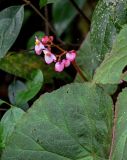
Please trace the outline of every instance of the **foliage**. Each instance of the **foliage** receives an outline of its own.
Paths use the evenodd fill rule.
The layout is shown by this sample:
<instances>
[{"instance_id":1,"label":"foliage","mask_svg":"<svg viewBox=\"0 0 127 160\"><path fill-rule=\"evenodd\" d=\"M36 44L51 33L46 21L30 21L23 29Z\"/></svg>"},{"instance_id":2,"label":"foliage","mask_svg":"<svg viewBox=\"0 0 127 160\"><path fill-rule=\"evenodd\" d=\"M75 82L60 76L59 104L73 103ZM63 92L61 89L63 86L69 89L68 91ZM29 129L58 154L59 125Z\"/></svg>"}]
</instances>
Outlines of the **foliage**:
<instances>
[{"instance_id":1,"label":"foliage","mask_svg":"<svg viewBox=\"0 0 127 160\"><path fill-rule=\"evenodd\" d=\"M22 6L14 6L10 7L5 9L6 10L1 11L0 16L0 34L1 32L0 39L0 58L4 57L7 52L10 48L16 39L18 35L22 25L24 13L24 7Z\"/></svg>"},{"instance_id":2,"label":"foliage","mask_svg":"<svg viewBox=\"0 0 127 160\"><path fill-rule=\"evenodd\" d=\"M18 107L18 106L20 107L24 106L27 102L35 96L41 88L42 87L43 79L43 75L41 71L39 70L32 72L31 76L31 80L27 81L27 83L25 84L21 83L23 82L17 81L12 83L9 87L9 91L8 91L10 102L14 105Z\"/></svg>"},{"instance_id":3,"label":"foliage","mask_svg":"<svg viewBox=\"0 0 127 160\"><path fill-rule=\"evenodd\" d=\"M1 125L3 129L2 134L2 144L5 148L6 143L8 142L9 138L11 135L13 131L17 121L19 120L24 113L22 109L21 111L21 109L16 107L13 107L7 111L4 115L1 120Z\"/></svg>"},{"instance_id":4,"label":"foliage","mask_svg":"<svg viewBox=\"0 0 127 160\"><path fill-rule=\"evenodd\" d=\"M110 144L112 123L112 102L111 98L104 93L104 91L95 85L85 84L74 84L68 85L58 90L48 94L44 95L37 100L29 111L18 124L14 133L11 137L9 144L7 145L6 152L3 153L2 160L8 159L27 159L30 155L31 159L44 159L46 160L50 158L59 160L64 159L77 159L85 157L90 157L93 152L95 157L107 157L108 153L108 147ZM17 155L21 156L18 158ZM96 135L100 135L99 137Z\"/></svg>"},{"instance_id":5,"label":"foliage","mask_svg":"<svg viewBox=\"0 0 127 160\"><path fill-rule=\"evenodd\" d=\"M57 0L53 6L53 19L54 25L57 31L57 34L60 35L63 33L68 26L75 16L77 12L70 2L71 1L66 0L62 1L61 0ZM85 1L83 0L84 1L80 0L76 0L76 1L80 7L82 7L86 1L86 0ZM58 6L61 6L59 5L64 6L62 9ZM62 14L59 14L60 13Z\"/></svg>"},{"instance_id":6,"label":"foliage","mask_svg":"<svg viewBox=\"0 0 127 160\"><path fill-rule=\"evenodd\" d=\"M126 151L126 146L127 148L126 141L127 136L126 132L127 134L126 121L127 121L126 114L126 109L127 111L126 107L127 99L126 97L127 93L127 89L124 89L120 94L117 101L116 106L115 117L114 122L116 126L115 130L114 128L114 133L115 135L112 148L113 148L113 151L111 157L112 155L112 160L126 159L127 154Z\"/></svg>"},{"instance_id":7,"label":"foliage","mask_svg":"<svg viewBox=\"0 0 127 160\"><path fill-rule=\"evenodd\" d=\"M94 77L94 81L98 83L102 83L105 84L107 83L112 84L119 83L121 78L122 71L126 65L127 57L127 46L126 42L127 38L127 25L125 25L117 37L110 54L109 52L108 54L107 54L104 60L101 64L99 68L98 68Z\"/></svg>"},{"instance_id":8,"label":"foliage","mask_svg":"<svg viewBox=\"0 0 127 160\"><path fill-rule=\"evenodd\" d=\"M40 12L36 7L32 1L23 0L27 5L31 6L36 13L46 22L41 25L42 29L38 28L28 35L28 38L22 36L25 26L33 15L31 10L29 17L24 17L26 5L9 6L0 12L0 69L8 75L10 74L13 78L7 87L8 95L5 99L0 96L0 109L7 109L7 111L1 116L0 129L0 152L1 160L56 160L127 160L127 146L126 142L127 136L127 129L126 125L127 117L126 113L127 95L126 81L127 79L127 14L127 0L99 0L93 13L89 32L78 49L77 53L74 49L77 49L73 43L66 44L67 41L73 37L72 42L76 42L79 31L78 24L81 20L81 15L84 19L82 26L89 25L90 18L89 14L85 11L88 6L89 2L85 0L72 0L68 1L52 0L41 0L36 2L40 8ZM49 62L58 64L57 69L60 73L55 72L53 64L50 66L44 63ZM36 17L36 22L32 18L32 23L38 26ZM49 54L55 57L48 59ZM52 23L48 22L51 15ZM70 58L69 65L66 63ZM21 49L25 46L27 50ZM20 37L24 39L20 42ZM65 39L65 43L60 40ZM74 69L76 69L76 79ZM82 36L85 32L79 34ZM44 93L49 91L52 93ZM25 41L22 47L22 42ZM51 23L55 26L51 26ZM18 41L20 44L18 47ZM67 85L60 87L65 84Z\"/></svg>"}]
</instances>

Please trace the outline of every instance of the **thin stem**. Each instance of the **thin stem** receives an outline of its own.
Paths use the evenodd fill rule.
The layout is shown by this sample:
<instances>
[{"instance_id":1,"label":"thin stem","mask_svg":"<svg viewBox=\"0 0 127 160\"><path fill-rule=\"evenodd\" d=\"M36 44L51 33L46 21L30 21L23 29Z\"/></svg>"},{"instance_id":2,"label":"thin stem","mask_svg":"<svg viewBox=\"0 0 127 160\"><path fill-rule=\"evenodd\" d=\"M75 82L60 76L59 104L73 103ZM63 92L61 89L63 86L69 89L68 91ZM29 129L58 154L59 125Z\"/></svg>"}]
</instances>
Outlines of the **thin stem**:
<instances>
[{"instance_id":1,"label":"thin stem","mask_svg":"<svg viewBox=\"0 0 127 160\"><path fill-rule=\"evenodd\" d=\"M84 81L88 81L84 75L80 68L74 60L72 63L72 64L81 77Z\"/></svg>"},{"instance_id":2,"label":"thin stem","mask_svg":"<svg viewBox=\"0 0 127 160\"><path fill-rule=\"evenodd\" d=\"M70 1L75 8L78 12L83 18L86 22L87 20L87 22L90 26L91 23L89 19L83 12L79 7L74 0L70 0Z\"/></svg>"},{"instance_id":3,"label":"thin stem","mask_svg":"<svg viewBox=\"0 0 127 160\"><path fill-rule=\"evenodd\" d=\"M51 45L55 47L61 51L63 52L67 52L66 51L57 45L53 43Z\"/></svg>"},{"instance_id":4,"label":"thin stem","mask_svg":"<svg viewBox=\"0 0 127 160\"><path fill-rule=\"evenodd\" d=\"M31 7L42 19L43 20L47 23L47 25L52 32L56 35L57 35L56 32L47 20L35 6L28 0L23 0L27 5L31 6ZM65 44L64 43L58 36L57 39L61 44Z\"/></svg>"},{"instance_id":5,"label":"thin stem","mask_svg":"<svg viewBox=\"0 0 127 160\"><path fill-rule=\"evenodd\" d=\"M46 35L49 35L49 29L48 24L49 23L45 22L45 29ZM45 14L45 16L48 22L48 9L47 4L44 8Z\"/></svg>"},{"instance_id":6,"label":"thin stem","mask_svg":"<svg viewBox=\"0 0 127 160\"><path fill-rule=\"evenodd\" d=\"M81 77L84 81L88 81L84 75L80 68L74 60L72 63L72 64ZM64 53L66 53L66 51L57 45L56 46L53 42L52 45L54 46Z\"/></svg>"},{"instance_id":7,"label":"thin stem","mask_svg":"<svg viewBox=\"0 0 127 160\"><path fill-rule=\"evenodd\" d=\"M0 111L5 111L9 109L0 108Z\"/></svg>"},{"instance_id":8,"label":"thin stem","mask_svg":"<svg viewBox=\"0 0 127 160\"><path fill-rule=\"evenodd\" d=\"M58 59L58 61L60 61L62 56L66 54L66 50L64 53L63 51L60 55L56 55L56 56Z\"/></svg>"},{"instance_id":9,"label":"thin stem","mask_svg":"<svg viewBox=\"0 0 127 160\"><path fill-rule=\"evenodd\" d=\"M11 107L12 107L14 106L9 103L5 101L4 102L4 103Z\"/></svg>"}]
</instances>

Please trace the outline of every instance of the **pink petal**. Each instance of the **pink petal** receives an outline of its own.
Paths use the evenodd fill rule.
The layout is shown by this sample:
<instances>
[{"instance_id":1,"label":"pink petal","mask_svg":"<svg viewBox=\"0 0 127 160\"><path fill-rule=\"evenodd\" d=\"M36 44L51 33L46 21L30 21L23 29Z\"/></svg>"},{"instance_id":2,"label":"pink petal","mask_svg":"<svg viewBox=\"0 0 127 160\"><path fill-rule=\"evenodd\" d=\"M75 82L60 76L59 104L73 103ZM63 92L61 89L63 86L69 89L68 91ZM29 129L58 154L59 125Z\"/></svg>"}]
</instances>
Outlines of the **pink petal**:
<instances>
[{"instance_id":1,"label":"pink petal","mask_svg":"<svg viewBox=\"0 0 127 160\"><path fill-rule=\"evenodd\" d=\"M43 50L39 50L41 49L37 46L39 45L35 45L35 53L38 55L40 55L42 51Z\"/></svg>"},{"instance_id":2,"label":"pink petal","mask_svg":"<svg viewBox=\"0 0 127 160\"><path fill-rule=\"evenodd\" d=\"M35 51L37 55L40 55L43 49L45 49L45 47L36 36L35 39L36 37L35 44Z\"/></svg>"},{"instance_id":3,"label":"pink petal","mask_svg":"<svg viewBox=\"0 0 127 160\"><path fill-rule=\"evenodd\" d=\"M54 61L56 61L56 58L54 54L53 54L48 50L43 50L45 56L44 57L46 63L49 64L53 62Z\"/></svg>"},{"instance_id":4,"label":"pink petal","mask_svg":"<svg viewBox=\"0 0 127 160\"><path fill-rule=\"evenodd\" d=\"M45 47L41 42L39 45L39 48L43 50L44 48L45 50Z\"/></svg>"},{"instance_id":5,"label":"pink petal","mask_svg":"<svg viewBox=\"0 0 127 160\"><path fill-rule=\"evenodd\" d=\"M44 58L46 63L49 64L53 62L53 60L51 56L49 56L45 55Z\"/></svg>"},{"instance_id":6,"label":"pink petal","mask_svg":"<svg viewBox=\"0 0 127 160\"><path fill-rule=\"evenodd\" d=\"M62 62L63 62L65 67L69 67L71 62L67 59L63 59Z\"/></svg>"},{"instance_id":7,"label":"pink petal","mask_svg":"<svg viewBox=\"0 0 127 160\"><path fill-rule=\"evenodd\" d=\"M72 51L66 53L66 59L68 59L70 61L74 61L76 57L76 52L72 50Z\"/></svg>"},{"instance_id":8,"label":"pink petal","mask_svg":"<svg viewBox=\"0 0 127 160\"><path fill-rule=\"evenodd\" d=\"M54 36L44 36L41 41L42 41L42 43L46 45L48 43L52 42L54 38L52 37Z\"/></svg>"},{"instance_id":9,"label":"pink petal","mask_svg":"<svg viewBox=\"0 0 127 160\"><path fill-rule=\"evenodd\" d=\"M51 54L53 61L56 62L56 56L53 54Z\"/></svg>"},{"instance_id":10,"label":"pink petal","mask_svg":"<svg viewBox=\"0 0 127 160\"><path fill-rule=\"evenodd\" d=\"M46 54L51 54L51 53L48 49L44 49L46 50L43 50L43 52L46 56Z\"/></svg>"},{"instance_id":11,"label":"pink petal","mask_svg":"<svg viewBox=\"0 0 127 160\"><path fill-rule=\"evenodd\" d=\"M60 72L62 72L64 69L64 64L61 62L56 62L55 67L55 71Z\"/></svg>"}]
</instances>

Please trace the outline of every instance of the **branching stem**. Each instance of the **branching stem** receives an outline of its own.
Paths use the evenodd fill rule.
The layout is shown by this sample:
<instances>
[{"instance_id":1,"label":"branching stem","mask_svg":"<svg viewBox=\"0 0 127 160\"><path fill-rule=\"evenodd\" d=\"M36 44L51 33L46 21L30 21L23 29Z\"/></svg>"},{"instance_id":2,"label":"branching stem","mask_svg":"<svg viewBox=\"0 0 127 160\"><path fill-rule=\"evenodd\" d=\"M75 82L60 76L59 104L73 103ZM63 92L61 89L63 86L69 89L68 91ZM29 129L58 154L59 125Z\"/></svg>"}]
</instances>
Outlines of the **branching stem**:
<instances>
[{"instance_id":1,"label":"branching stem","mask_svg":"<svg viewBox=\"0 0 127 160\"><path fill-rule=\"evenodd\" d=\"M84 81L88 81L84 75L80 68L77 64L76 61L73 61L72 64L75 69L76 69L77 73L79 73L79 74ZM59 46L53 43L51 44L56 47L58 49L64 53L60 55L60 56L64 54L66 54L67 51L66 51Z\"/></svg>"},{"instance_id":2,"label":"branching stem","mask_svg":"<svg viewBox=\"0 0 127 160\"><path fill-rule=\"evenodd\" d=\"M56 36L58 41L62 44L64 44L64 42L58 37L57 36L56 32L53 27L52 27L48 21L41 13L29 0L22 0L33 9L42 19L43 20L44 20L48 27Z\"/></svg>"}]
</instances>

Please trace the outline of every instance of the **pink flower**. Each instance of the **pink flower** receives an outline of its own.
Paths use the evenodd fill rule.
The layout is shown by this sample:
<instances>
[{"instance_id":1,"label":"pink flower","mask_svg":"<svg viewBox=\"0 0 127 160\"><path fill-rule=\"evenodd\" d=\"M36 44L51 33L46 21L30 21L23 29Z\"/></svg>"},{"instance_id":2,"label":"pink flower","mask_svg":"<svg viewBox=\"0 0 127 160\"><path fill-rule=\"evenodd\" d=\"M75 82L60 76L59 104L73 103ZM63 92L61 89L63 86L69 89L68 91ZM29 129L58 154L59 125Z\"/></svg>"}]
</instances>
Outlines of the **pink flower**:
<instances>
[{"instance_id":1,"label":"pink flower","mask_svg":"<svg viewBox=\"0 0 127 160\"><path fill-rule=\"evenodd\" d=\"M64 69L64 63L59 61L60 62L56 62L55 67L55 71L60 72L62 72Z\"/></svg>"},{"instance_id":2,"label":"pink flower","mask_svg":"<svg viewBox=\"0 0 127 160\"><path fill-rule=\"evenodd\" d=\"M42 41L42 42L45 46L48 42L49 43L53 41L53 36L44 36L41 41Z\"/></svg>"},{"instance_id":3,"label":"pink flower","mask_svg":"<svg viewBox=\"0 0 127 160\"><path fill-rule=\"evenodd\" d=\"M71 62L67 59L63 59L62 61L64 65L64 67L69 67Z\"/></svg>"},{"instance_id":4,"label":"pink flower","mask_svg":"<svg viewBox=\"0 0 127 160\"><path fill-rule=\"evenodd\" d=\"M43 49L45 49L44 45L40 42L42 41L39 41L39 40L36 36L35 39L36 37L35 42L35 51L37 55L40 55Z\"/></svg>"},{"instance_id":5,"label":"pink flower","mask_svg":"<svg viewBox=\"0 0 127 160\"><path fill-rule=\"evenodd\" d=\"M44 52L44 58L46 63L49 64L56 61L56 58L54 54L52 53L47 49L46 49L42 51Z\"/></svg>"},{"instance_id":6,"label":"pink flower","mask_svg":"<svg viewBox=\"0 0 127 160\"><path fill-rule=\"evenodd\" d=\"M66 59L70 61L74 61L76 57L76 52L77 51L73 50L66 53Z\"/></svg>"}]
</instances>

